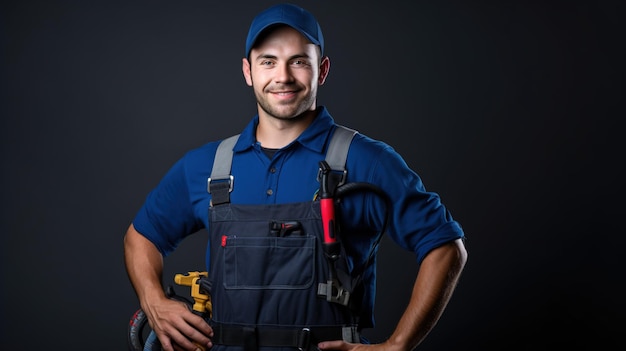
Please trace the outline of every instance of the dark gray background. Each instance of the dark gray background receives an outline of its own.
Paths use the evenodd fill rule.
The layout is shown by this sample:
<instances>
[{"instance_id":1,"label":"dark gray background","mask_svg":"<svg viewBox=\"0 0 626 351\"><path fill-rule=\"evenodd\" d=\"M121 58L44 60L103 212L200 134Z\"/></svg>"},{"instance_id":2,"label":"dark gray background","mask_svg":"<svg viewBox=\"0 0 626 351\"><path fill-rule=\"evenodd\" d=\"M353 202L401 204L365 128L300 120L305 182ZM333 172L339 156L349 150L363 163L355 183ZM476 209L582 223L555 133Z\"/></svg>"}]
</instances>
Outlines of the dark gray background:
<instances>
[{"instance_id":1,"label":"dark gray background","mask_svg":"<svg viewBox=\"0 0 626 351\"><path fill-rule=\"evenodd\" d=\"M393 145L422 177L428 189L438 193L468 234L469 263L449 307L420 350L492 350L605 349L624 331L623 195L624 161L621 123L624 115L624 40L618 31L625 13L617 1L456 1L375 2L349 1L296 1L316 14L325 32L331 64L330 77L320 91L319 103L327 106L337 121ZM0 339L1 349L126 350L126 325L138 305L123 266L122 235L150 189L186 150L238 132L256 111L252 94L240 71L246 29L253 15L273 2L153 1L3 1L0 7L1 176L0 249L1 256ZM413 257L385 241L381 250L377 328L367 334L378 342L390 333L408 297L415 271ZM190 270L202 270L205 233L200 232L166 260L166 279Z\"/></svg>"}]
</instances>

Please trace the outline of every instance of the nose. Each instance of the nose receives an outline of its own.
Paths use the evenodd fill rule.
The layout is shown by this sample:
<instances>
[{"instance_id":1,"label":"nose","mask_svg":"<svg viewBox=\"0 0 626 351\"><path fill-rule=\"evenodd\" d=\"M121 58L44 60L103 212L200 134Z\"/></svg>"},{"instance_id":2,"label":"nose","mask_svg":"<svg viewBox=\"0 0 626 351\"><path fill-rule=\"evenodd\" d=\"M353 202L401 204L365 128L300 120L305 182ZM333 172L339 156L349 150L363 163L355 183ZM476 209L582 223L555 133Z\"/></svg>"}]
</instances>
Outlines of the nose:
<instances>
[{"instance_id":1,"label":"nose","mask_svg":"<svg viewBox=\"0 0 626 351\"><path fill-rule=\"evenodd\" d=\"M276 68L275 73L276 73L275 77L275 81L278 83L289 83L293 82L294 79L292 74L291 69L288 63L283 63L285 64L279 64Z\"/></svg>"}]
</instances>

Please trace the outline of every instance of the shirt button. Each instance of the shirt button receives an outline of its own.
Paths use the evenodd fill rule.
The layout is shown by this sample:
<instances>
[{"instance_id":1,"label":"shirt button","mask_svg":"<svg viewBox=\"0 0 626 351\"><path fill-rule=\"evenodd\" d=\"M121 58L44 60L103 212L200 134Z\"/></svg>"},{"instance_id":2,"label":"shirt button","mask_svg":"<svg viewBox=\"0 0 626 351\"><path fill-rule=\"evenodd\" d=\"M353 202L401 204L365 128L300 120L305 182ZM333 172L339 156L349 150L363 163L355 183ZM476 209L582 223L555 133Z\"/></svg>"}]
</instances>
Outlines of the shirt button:
<instances>
[{"instance_id":1,"label":"shirt button","mask_svg":"<svg viewBox=\"0 0 626 351\"><path fill-rule=\"evenodd\" d=\"M272 189L268 189L266 192L267 195L272 195L273 193Z\"/></svg>"},{"instance_id":2,"label":"shirt button","mask_svg":"<svg viewBox=\"0 0 626 351\"><path fill-rule=\"evenodd\" d=\"M276 168L272 167L270 170L271 173L276 173Z\"/></svg>"}]
</instances>

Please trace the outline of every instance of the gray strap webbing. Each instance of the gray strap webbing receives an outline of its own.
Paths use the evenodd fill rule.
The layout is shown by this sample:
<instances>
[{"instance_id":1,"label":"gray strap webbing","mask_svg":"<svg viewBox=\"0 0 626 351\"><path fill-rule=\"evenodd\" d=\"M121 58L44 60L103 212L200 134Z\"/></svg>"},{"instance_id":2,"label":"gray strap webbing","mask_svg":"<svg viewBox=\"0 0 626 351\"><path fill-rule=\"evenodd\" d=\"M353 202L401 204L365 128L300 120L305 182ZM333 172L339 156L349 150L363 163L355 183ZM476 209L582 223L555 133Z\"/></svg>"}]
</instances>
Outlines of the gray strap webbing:
<instances>
[{"instance_id":1,"label":"gray strap webbing","mask_svg":"<svg viewBox=\"0 0 626 351\"><path fill-rule=\"evenodd\" d=\"M327 150L325 159L331 169L328 179L328 188L332 197L336 188L344 184L347 176L347 171L345 167L348 152L352 139L357 132L355 130L339 125L338 125L332 137ZM322 170L320 167L317 177L318 183L321 179L321 174Z\"/></svg>"},{"instance_id":2,"label":"gray strap webbing","mask_svg":"<svg viewBox=\"0 0 626 351\"><path fill-rule=\"evenodd\" d=\"M353 137L358 131L339 125L338 125L329 144L326 156L326 161L333 170L344 171L348 152Z\"/></svg>"},{"instance_id":3,"label":"gray strap webbing","mask_svg":"<svg viewBox=\"0 0 626 351\"><path fill-rule=\"evenodd\" d=\"M223 140L219 145L217 149L210 178L208 180L208 192L212 194L212 205L230 202L229 193L232 191L234 178L231 174L233 148L238 139L239 133ZM340 185L345 181L345 165L349 148L352 140L357 131L338 124L330 141L326 155L326 161L333 171L340 172L341 176Z\"/></svg>"},{"instance_id":4,"label":"gray strap webbing","mask_svg":"<svg viewBox=\"0 0 626 351\"><path fill-rule=\"evenodd\" d=\"M217 149L212 169L211 178L216 179L228 179L230 176L232 160L233 148L237 141L240 134L237 134L223 140L219 145Z\"/></svg>"},{"instance_id":5,"label":"gray strap webbing","mask_svg":"<svg viewBox=\"0 0 626 351\"><path fill-rule=\"evenodd\" d=\"M223 140L218 146L216 153L210 178L208 179L207 190L212 195L211 204L214 205L230 202L230 192L232 191L234 179L231 174L231 171L233 148L237 141L240 134L237 134Z\"/></svg>"}]
</instances>

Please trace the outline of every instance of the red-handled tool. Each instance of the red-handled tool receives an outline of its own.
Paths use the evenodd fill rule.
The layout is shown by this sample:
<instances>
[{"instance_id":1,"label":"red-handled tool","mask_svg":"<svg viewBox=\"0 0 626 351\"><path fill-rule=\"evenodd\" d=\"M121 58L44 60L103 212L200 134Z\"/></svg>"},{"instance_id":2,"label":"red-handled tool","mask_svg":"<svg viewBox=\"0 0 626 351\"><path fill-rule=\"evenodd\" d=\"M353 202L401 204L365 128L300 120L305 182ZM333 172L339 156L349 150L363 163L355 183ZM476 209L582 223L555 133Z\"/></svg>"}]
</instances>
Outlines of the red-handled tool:
<instances>
[{"instance_id":1,"label":"red-handled tool","mask_svg":"<svg viewBox=\"0 0 626 351\"><path fill-rule=\"evenodd\" d=\"M337 276L335 264L340 256L340 243L337 239L337 227L335 219L334 194L335 189L330 187L330 177L331 169L326 161L320 161L320 188L319 192L321 216L323 226L324 244L323 248L329 264L329 274L326 283L318 283L318 296L326 298L329 301L347 305L350 296L350 292L344 289Z\"/></svg>"},{"instance_id":2,"label":"red-handled tool","mask_svg":"<svg viewBox=\"0 0 626 351\"><path fill-rule=\"evenodd\" d=\"M320 171L321 171L319 196L320 200L322 222L323 226L324 241L326 254L331 258L335 258L339 253L339 245L337 242L335 215L334 200L334 189L330 189L329 184L329 178L331 169L326 161L320 161Z\"/></svg>"},{"instance_id":3,"label":"red-handled tool","mask_svg":"<svg viewBox=\"0 0 626 351\"><path fill-rule=\"evenodd\" d=\"M331 192L329 189L329 176L331 169L326 161L321 161L320 164L321 173L320 184L320 196L321 215L323 224L324 236L324 244L330 244L336 242L335 227L335 217L334 200Z\"/></svg>"}]
</instances>

